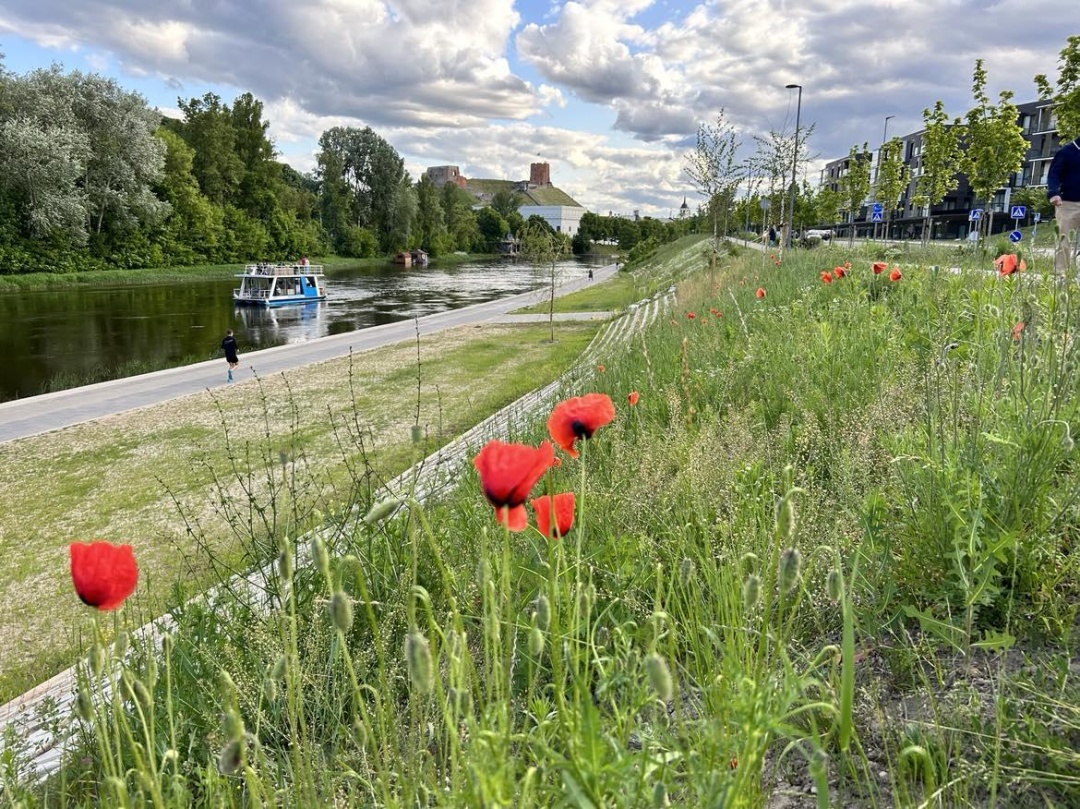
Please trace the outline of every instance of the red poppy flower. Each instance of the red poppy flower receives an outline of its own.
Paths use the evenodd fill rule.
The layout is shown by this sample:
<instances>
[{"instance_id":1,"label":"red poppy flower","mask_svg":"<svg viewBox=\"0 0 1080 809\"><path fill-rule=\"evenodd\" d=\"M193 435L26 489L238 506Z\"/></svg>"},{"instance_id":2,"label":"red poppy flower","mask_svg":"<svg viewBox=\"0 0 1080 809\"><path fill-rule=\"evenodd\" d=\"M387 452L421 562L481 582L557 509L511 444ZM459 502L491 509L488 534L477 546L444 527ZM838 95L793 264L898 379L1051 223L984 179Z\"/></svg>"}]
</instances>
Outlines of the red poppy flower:
<instances>
[{"instance_id":1,"label":"red poppy flower","mask_svg":"<svg viewBox=\"0 0 1080 809\"><path fill-rule=\"evenodd\" d=\"M77 594L84 603L101 610L113 610L119 608L127 597L134 591L138 576L138 570L131 545L116 545L102 540L88 543L70 543L69 548L71 577Z\"/></svg>"},{"instance_id":2,"label":"red poppy flower","mask_svg":"<svg viewBox=\"0 0 1080 809\"><path fill-rule=\"evenodd\" d=\"M686 316L687 316L687 318L691 320L696 319L696 313L694 312L688 312Z\"/></svg>"},{"instance_id":3,"label":"red poppy flower","mask_svg":"<svg viewBox=\"0 0 1080 809\"><path fill-rule=\"evenodd\" d=\"M887 262L882 262L873 262L872 267L873 272L875 275L880 274L887 269Z\"/></svg>"},{"instance_id":4,"label":"red poppy flower","mask_svg":"<svg viewBox=\"0 0 1080 809\"><path fill-rule=\"evenodd\" d=\"M598 364L596 367L598 372L602 373L605 372L606 368L603 364Z\"/></svg>"},{"instance_id":5,"label":"red poppy flower","mask_svg":"<svg viewBox=\"0 0 1080 809\"><path fill-rule=\"evenodd\" d=\"M524 531L528 524L524 504L531 490L555 460L554 448L550 442L544 440L538 448L493 440L487 443L474 458L473 463L479 474L482 488L485 496L495 509L497 521L505 525L512 531Z\"/></svg>"},{"instance_id":6,"label":"red poppy flower","mask_svg":"<svg viewBox=\"0 0 1080 809\"><path fill-rule=\"evenodd\" d=\"M631 406L635 406L639 400L639 394L637 391L633 391L628 394L628 402Z\"/></svg>"},{"instance_id":7,"label":"red poppy flower","mask_svg":"<svg viewBox=\"0 0 1080 809\"><path fill-rule=\"evenodd\" d=\"M575 513L575 494L571 492L557 494L552 497L544 495L531 501L531 506L536 516L537 528L544 536L553 539L564 537L569 533L573 525ZM554 516L554 525L551 524Z\"/></svg>"},{"instance_id":8,"label":"red poppy flower","mask_svg":"<svg viewBox=\"0 0 1080 809\"><path fill-rule=\"evenodd\" d=\"M820 275L821 281L826 284L831 284L833 280L833 277L831 273L827 271L823 271Z\"/></svg>"},{"instance_id":9,"label":"red poppy flower","mask_svg":"<svg viewBox=\"0 0 1080 809\"><path fill-rule=\"evenodd\" d=\"M1014 254L1003 254L996 259L994 264L999 273L1003 277L1008 276L1016 272L1018 268L1018 257Z\"/></svg>"},{"instance_id":10,"label":"red poppy flower","mask_svg":"<svg viewBox=\"0 0 1080 809\"><path fill-rule=\"evenodd\" d=\"M1019 322L1014 325L1012 331L1012 339L1015 341L1019 341L1021 338L1026 324L1023 322Z\"/></svg>"},{"instance_id":11,"label":"red poppy flower","mask_svg":"<svg viewBox=\"0 0 1080 809\"><path fill-rule=\"evenodd\" d=\"M842 266L836 266L833 271L834 276L838 279L846 277L846 269Z\"/></svg>"},{"instance_id":12,"label":"red poppy flower","mask_svg":"<svg viewBox=\"0 0 1080 809\"><path fill-rule=\"evenodd\" d=\"M759 287L756 291L756 296L758 299L762 299L766 297L766 292L763 288Z\"/></svg>"},{"instance_id":13,"label":"red poppy flower","mask_svg":"<svg viewBox=\"0 0 1080 809\"><path fill-rule=\"evenodd\" d=\"M903 276L901 272L898 268L894 268L889 276L890 281L895 282L901 280Z\"/></svg>"},{"instance_id":14,"label":"red poppy flower","mask_svg":"<svg viewBox=\"0 0 1080 809\"><path fill-rule=\"evenodd\" d=\"M615 409L610 397L605 394L593 393L580 397L574 397L557 404L547 422L548 431L554 441L573 458L579 454L573 446L578 438L590 439L596 430L612 421L615 415Z\"/></svg>"}]
</instances>

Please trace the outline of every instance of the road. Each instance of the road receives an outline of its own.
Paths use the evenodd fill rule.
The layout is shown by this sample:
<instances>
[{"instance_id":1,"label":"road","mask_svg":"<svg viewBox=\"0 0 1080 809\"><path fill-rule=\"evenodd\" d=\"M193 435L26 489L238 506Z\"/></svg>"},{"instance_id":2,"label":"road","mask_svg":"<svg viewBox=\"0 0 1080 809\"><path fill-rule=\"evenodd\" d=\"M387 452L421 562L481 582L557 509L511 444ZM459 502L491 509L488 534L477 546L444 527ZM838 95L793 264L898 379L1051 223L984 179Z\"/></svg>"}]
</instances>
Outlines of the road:
<instances>
[{"instance_id":1,"label":"road","mask_svg":"<svg viewBox=\"0 0 1080 809\"><path fill-rule=\"evenodd\" d=\"M226 368L224 360L218 359L101 383L0 403L0 444L193 394L225 384ZM509 312L549 299L549 287L501 299L422 317L417 320L405 320L299 343L241 354L241 368L236 374L239 385L255 376L264 377L302 366L347 356L352 353L414 339L417 333L425 335L464 325L472 325L504 319ZM609 278L616 273L616 264L594 269L594 278L589 280L583 268L580 278L565 281L556 288L556 295L561 296Z\"/></svg>"}]
</instances>

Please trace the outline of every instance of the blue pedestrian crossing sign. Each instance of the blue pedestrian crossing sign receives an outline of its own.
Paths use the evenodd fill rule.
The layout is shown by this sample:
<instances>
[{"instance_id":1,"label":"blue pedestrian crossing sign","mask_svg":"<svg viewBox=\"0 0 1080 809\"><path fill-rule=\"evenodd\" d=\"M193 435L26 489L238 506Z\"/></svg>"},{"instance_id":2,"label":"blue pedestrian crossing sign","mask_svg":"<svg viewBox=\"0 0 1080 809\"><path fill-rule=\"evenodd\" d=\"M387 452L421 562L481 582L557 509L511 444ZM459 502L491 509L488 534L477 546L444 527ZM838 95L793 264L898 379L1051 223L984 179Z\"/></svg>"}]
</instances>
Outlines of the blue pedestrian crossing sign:
<instances>
[{"instance_id":1,"label":"blue pedestrian crossing sign","mask_svg":"<svg viewBox=\"0 0 1080 809\"><path fill-rule=\"evenodd\" d=\"M877 202L872 204L872 214L876 214L879 215L883 214L883 203Z\"/></svg>"},{"instance_id":2,"label":"blue pedestrian crossing sign","mask_svg":"<svg viewBox=\"0 0 1080 809\"><path fill-rule=\"evenodd\" d=\"M970 210L969 217L969 221L976 221L982 219L983 209L976 208Z\"/></svg>"},{"instance_id":3,"label":"blue pedestrian crossing sign","mask_svg":"<svg viewBox=\"0 0 1080 809\"><path fill-rule=\"evenodd\" d=\"M879 210L873 210L871 216L871 222L883 222L883 213Z\"/></svg>"},{"instance_id":4,"label":"blue pedestrian crossing sign","mask_svg":"<svg viewBox=\"0 0 1080 809\"><path fill-rule=\"evenodd\" d=\"M1020 230L1013 230L1009 235L1009 240L1013 243L1017 243L1021 241L1023 237L1023 235Z\"/></svg>"},{"instance_id":5,"label":"blue pedestrian crossing sign","mask_svg":"<svg viewBox=\"0 0 1080 809\"><path fill-rule=\"evenodd\" d=\"M1026 206L1022 205L1011 205L1011 218L1016 219L1024 219L1026 216Z\"/></svg>"}]
</instances>

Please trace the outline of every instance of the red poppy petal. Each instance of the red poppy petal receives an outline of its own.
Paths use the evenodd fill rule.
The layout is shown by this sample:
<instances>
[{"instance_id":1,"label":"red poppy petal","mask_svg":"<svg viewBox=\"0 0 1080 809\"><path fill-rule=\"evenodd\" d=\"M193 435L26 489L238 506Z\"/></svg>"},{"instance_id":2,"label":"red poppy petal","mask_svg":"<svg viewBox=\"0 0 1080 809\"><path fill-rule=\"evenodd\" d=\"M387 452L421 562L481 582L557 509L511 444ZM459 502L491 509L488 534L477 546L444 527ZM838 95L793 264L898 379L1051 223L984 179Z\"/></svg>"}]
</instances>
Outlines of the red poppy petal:
<instances>
[{"instance_id":1,"label":"red poppy petal","mask_svg":"<svg viewBox=\"0 0 1080 809\"><path fill-rule=\"evenodd\" d=\"M547 495L542 496L531 501L531 505L536 517L538 531L546 537L553 539L566 536L572 528L575 514L575 494L570 492L556 494L553 498ZM554 516L554 531L552 525L552 516Z\"/></svg>"},{"instance_id":2,"label":"red poppy petal","mask_svg":"<svg viewBox=\"0 0 1080 809\"><path fill-rule=\"evenodd\" d=\"M550 442L545 441L538 447L494 441L488 442L474 458L473 462L478 471L485 496L496 508L503 506L517 506L523 504L532 488L554 461L554 449Z\"/></svg>"},{"instance_id":3,"label":"red poppy petal","mask_svg":"<svg viewBox=\"0 0 1080 809\"><path fill-rule=\"evenodd\" d=\"M579 397L574 397L557 404L548 420L547 426L552 439L572 457L578 457L574 444L578 438L591 438L597 429L611 422L615 416L615 409L610 397L605 394L594 393Z\"/></svg>"},{"instance_id":4,"label":"red poppy petal","mask_svg":"<svg viewBox=\"0 0 1080 809\"><path fill-rule=\"evenodd\" d=\"M497 522L506 526L509 531L516 532L520 532L528 529L528 518L524 505L519 504L514 506L507 506L495 507L495 514Z\"/></svg>"},{"instance_id":5,"label":"red poppy petal","mask_svg":"<svg viewBox=\"0 0 1080 809\"><path fill-rule=\"evenodd\" d=\"M69 548L71 577L77 594L84 603L102 610L117 609L134 590L137 583L138 571L131 545L116 545L106 542L70 543Z\"/></svg>"}]
</instances>

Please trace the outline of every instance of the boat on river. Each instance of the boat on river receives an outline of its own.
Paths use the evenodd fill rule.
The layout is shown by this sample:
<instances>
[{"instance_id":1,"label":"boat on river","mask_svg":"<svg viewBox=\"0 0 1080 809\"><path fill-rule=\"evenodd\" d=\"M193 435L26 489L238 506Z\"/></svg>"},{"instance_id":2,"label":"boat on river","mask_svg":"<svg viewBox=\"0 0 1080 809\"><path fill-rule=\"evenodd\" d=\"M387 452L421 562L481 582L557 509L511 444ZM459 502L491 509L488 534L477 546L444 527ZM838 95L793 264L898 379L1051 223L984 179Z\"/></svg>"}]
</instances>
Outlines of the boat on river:
<instances>
[{"instance_id":1,"label":"boat on river","mask_svg":"<svg viewBox=\"0 0 1080 809\"><path fill-rule=\"evenodd\" d=\"M257 263L246 266L244 272L235 276L241 279L240 287L233 289L233 301L238 304L262 306L275 306L324 300L326 296L325 279L322 265Z\"/></svg>"}]
</instances>

